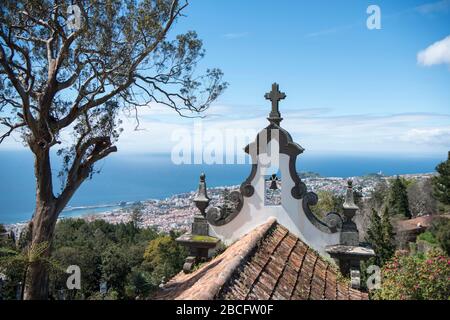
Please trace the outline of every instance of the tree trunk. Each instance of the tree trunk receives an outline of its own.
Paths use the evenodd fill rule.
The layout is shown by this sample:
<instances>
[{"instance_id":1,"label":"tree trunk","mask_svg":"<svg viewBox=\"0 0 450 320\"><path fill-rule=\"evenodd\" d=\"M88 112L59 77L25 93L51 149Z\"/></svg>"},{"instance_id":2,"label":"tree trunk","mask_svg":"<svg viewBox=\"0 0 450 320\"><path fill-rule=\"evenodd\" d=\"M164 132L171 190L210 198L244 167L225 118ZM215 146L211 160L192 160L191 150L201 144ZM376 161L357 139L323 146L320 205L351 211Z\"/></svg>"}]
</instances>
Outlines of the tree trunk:
<instances>
[{"instance_id":1,"label":"tree trunk","mask_svg":"<svg viewBox=\"0 0 450 320\"><path fill-rule=\"evenodd\" d=\"M57 208L56 204L56 200L53 193L51 168L49 150L40 150L35 153L36 200L36 206L31 225L32 227L32 234L31 245L34 246L46 242L48 247L42 256L48 257L50 253L50 248L57 219L61 209ZM25 300L42 300L48 298L48 271L41 259L36 259L38 260L31 263L28 270L26 287L25 292Z\"/></svg>"}]
</instances>

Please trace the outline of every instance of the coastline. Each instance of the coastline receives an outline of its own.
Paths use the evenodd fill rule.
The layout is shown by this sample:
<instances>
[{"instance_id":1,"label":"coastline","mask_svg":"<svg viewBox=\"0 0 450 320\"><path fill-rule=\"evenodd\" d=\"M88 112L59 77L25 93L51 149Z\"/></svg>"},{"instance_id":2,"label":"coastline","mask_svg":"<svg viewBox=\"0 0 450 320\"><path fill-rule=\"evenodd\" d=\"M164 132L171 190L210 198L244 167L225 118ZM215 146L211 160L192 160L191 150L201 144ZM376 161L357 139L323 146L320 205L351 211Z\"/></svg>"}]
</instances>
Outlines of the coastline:
<instances>
[{"instance_id":1,"label":"coastline","mask_svg":"<svg viewBox=\"0 0 450 320\"><path fill-rule=\"evenodd\" d=\"M68 207L64 209L58 220L69 219L83 219L87 221L93 221L98 219L102 219L111 223L127 223L130 219L130 214L137 205L141 209L143 221L141 227L148 227L152 226L162 232L168 232L173 229L182 230L188 230L193 220L193 216L197 210L193 202L196 191L192 191L184 193L180 193L164 199L150 199L142 201L130 201L113 204L104 204L89 206ZM346 188L347 180L352 179L355 186L358 186L361 190L363 197L367 197L374 189L375 185L382 180L389 180L396 176L369 175L344 178L340 177L320 177L314 176L302 178L310 191L316 192L320 190L327 191L340 195L344 194ZM211 199L210 207L220 205L221 195L224 189L234 190L239 188L239 184L232 186L224 186L208 188L208 194ZM15 223L5 224L5 228L9 231L13 231L16 236L20 234L29 221L23 221ZM410 179L425 179L434 175L434 173L421 173L419 174L406 174L398 176Z\"/></svg>"}]
</instances>

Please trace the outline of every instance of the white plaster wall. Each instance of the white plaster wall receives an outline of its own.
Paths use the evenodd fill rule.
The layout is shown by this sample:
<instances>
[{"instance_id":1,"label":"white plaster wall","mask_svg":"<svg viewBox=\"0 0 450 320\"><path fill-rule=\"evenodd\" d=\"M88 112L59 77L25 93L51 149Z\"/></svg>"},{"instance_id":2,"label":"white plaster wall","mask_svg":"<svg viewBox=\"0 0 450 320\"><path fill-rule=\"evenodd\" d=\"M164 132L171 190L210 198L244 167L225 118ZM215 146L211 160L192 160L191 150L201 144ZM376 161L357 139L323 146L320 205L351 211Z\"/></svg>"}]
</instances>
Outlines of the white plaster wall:
<instances>
[{"instance_id":1,"label":"white plaster wall","mask_svg":"<svg viewBox=\"0 0 450 320\"><path fill-rule=\"evenodd\" d=\"M328 255L325 251L325 246L339 243L339 233L335 233L331 234L323 232L318 229L309 221L304 212L301 203L303 202L292 197L291 190L294 186L294 182L290 176L289 171L289 156L275 152L271 157L266 154L260 154L258 157L258 169L254 178L251 183L255 190L254 194L248 198L244 197L244 204L242 209L238 215L230 222L223 226L210 226L210 231L211 235L216 236L227 245L231 244L258 226L264 223L271 217L275 217L277 221L315 250L324 255ZM266 171L262 164L268 163L268 159L273 164L278 162L277 157L279 160L279 166L281 174L281 205L277 206L264 206L264 178ZM272 140L270 146L270 150L279 150L276 141ZM271 169L277 167L272 165ZM268 174L275 172L271 170Z\"/></svg>"}]
</instances>

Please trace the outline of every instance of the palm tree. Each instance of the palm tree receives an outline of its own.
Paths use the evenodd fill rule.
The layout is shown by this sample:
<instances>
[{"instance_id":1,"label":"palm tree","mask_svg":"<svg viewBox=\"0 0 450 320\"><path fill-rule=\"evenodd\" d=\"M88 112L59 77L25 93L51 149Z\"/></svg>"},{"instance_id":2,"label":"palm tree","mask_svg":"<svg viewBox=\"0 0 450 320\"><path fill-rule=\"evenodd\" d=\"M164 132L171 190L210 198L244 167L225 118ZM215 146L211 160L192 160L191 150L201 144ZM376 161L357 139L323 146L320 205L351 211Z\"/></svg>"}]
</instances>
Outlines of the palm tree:
<instances>
[{"instance_id":1,"label":"palm tree","mask_svg":"<svg viewBox=\"0 0 450 320\"><path fill-rule=\"evenodd\" d=\"M36 263L44 263L49 268L58 269L62 270L63 268L54 260L46 256L45 254L49 246L47 242L28 245L22 250L17 250L5 248L0 248L0 271L16 270L22 274L21 279L22 279L21 286L21 300L23 300L24 296L25 285L27 280L26 276L30 266Z\"/></svg>"}]
</instances>

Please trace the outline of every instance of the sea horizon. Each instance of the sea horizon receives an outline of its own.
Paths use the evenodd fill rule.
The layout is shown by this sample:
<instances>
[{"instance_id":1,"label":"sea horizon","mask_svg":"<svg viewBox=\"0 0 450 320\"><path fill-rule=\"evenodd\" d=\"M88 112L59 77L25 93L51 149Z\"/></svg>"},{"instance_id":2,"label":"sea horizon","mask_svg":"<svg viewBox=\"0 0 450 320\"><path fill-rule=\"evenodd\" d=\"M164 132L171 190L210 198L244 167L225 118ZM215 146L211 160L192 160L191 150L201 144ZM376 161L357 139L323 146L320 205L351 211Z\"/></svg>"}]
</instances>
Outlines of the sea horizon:
<instances>
[{"instance_id":1,"label":"sea horizon","mask_svg":"<svg viewBox=\"0 0 450 320\"><path fill-rule=\"evenodd\" d=\"M250 164L176 165L170 161L170 154L128 155L115 154L100 163L97 167L101 172L82 185L61 215L61 217L78 216L108 212L121 208L121 204L130 205L135 202L154 199L161 200L177 194L187 193L196 190L200 173L205 172L207 179L207 184L210 188L222 186L238 185L244 181L250 172ZM361 176L380 172L387 176L410 174L419 174L432 173L437 164L446 159L446 155L438 156L365 155L321 154L301 155L297 161L297 172L316 172L323 177L339 177L343 178ZM24 151L0 151L0 174L2 183L0 187L0 224L12 224L30 220L34 209L34 181L32 155ZM55 195L61 190L56 170L52 173L55 177L54 184Z\"/></svg>"}]
</instances>

